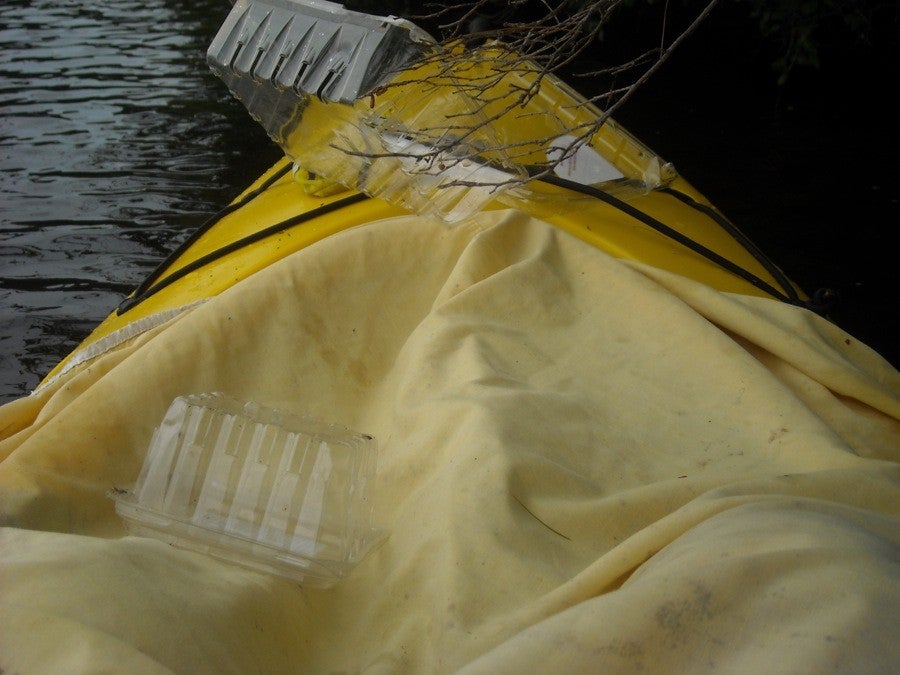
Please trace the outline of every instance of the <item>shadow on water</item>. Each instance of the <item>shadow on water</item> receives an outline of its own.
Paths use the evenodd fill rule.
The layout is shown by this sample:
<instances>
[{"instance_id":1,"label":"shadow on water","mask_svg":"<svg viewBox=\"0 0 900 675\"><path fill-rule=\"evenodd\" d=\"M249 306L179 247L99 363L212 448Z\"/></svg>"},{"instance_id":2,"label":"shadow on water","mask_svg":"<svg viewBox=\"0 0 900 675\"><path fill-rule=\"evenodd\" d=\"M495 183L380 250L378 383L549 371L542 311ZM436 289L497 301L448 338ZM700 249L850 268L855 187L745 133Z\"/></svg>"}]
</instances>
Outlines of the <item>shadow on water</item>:
<instances>
[{"instance_id":1,"label":"shadow on water","mask_svg":"<svg viewBox=\"0 0 900 675\"><path fill-rule=\"evenodd\" d=\"M5 1L0 11L0 403L28 393L141 279L209 214L218 210L279 156L279 151L205 65L205 50L231 5L226 0L98 0L89 4L76 0ZM885 231L898 223L898 173L888 108L880 105L882 88L897 69L867 68L866 55L831 66L792 89L777 91L750 33L727 12L705 26L616 117L677 169L766 251L808 292L831 287L842 300L832 315L836 323L898 364L898 324L893 253L884 243Z\"/></svg>"}]
</instances>

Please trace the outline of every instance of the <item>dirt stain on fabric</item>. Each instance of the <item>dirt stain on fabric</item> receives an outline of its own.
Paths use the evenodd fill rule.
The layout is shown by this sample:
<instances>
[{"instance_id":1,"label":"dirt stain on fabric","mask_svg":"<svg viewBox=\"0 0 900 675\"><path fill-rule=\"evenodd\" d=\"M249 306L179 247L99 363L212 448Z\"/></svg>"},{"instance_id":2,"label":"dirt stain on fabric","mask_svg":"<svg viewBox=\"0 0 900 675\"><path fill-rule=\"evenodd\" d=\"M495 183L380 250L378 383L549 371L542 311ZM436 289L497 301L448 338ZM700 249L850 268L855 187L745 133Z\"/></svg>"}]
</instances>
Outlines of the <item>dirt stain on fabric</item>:
<instances>
[{"instance_id":1,"label":"dirt stain on fabric","mask_svg":"<svg viewBox=\"0 0 900 675\"><path fill-rule=\"evenodd\" d=\"M713 612L711 608L712 598L712 592L701 584L697 584L694 588L694 592L690 597L673 600L663 603L656 611L655 618L659 626L665 630L675 639L683 636L690 631L695 631L698 624L707 622L713 618Z\"/></svg>"}]
</instances>

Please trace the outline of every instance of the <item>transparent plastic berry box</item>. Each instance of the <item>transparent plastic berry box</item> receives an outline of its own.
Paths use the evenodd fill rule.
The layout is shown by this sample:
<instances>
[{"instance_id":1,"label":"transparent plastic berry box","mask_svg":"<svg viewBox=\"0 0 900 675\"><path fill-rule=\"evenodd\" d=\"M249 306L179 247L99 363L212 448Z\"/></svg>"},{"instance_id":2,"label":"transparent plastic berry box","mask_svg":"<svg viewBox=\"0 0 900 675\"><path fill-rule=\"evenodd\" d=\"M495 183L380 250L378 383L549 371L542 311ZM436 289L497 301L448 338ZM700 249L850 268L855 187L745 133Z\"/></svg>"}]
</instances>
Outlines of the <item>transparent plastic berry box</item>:
<instances>
[{"instance_id":1,"label":"transparent plastic berry box","mask_svg":"<svg viewBox=\"0 0 900 675\"><path fill-rule=\"evenodd\" d=\"M176 397L152 438L142 470L133 490L111 494L130 534L155 538L256 570L281 575L308 586L328 588L344 577L383 536L373 525L372 485L375 473L377 445L373 437L336 425L212 393Z\"/></svg>"}]
</instances>

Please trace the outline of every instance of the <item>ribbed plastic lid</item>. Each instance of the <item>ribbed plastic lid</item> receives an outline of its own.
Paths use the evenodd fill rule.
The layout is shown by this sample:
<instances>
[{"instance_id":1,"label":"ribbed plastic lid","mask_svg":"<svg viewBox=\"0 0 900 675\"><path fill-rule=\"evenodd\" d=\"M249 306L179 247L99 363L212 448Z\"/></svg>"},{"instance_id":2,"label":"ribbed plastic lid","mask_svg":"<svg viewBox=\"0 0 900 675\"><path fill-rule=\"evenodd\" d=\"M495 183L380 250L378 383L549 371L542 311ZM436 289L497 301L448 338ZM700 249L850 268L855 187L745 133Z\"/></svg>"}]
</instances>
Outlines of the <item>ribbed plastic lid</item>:
<instances>
[{"instance_id":1,"label":"ribbed plastic lid","mask_svg":"<svg viewBox=\"0 0 900 675\"><path fill-rule=\"evenodd\" d=\"M329 587L345 576L381 536L372 524L373 504L370 493L375 472L377 445L373 437L336 425L212 393L176 397L152 438L140 476L132 491L110 495L116 500L116 509L131 533L160 539L180 547L204 553L250 568L284 576L309 586Z\"/></svg>"}]
</instances>

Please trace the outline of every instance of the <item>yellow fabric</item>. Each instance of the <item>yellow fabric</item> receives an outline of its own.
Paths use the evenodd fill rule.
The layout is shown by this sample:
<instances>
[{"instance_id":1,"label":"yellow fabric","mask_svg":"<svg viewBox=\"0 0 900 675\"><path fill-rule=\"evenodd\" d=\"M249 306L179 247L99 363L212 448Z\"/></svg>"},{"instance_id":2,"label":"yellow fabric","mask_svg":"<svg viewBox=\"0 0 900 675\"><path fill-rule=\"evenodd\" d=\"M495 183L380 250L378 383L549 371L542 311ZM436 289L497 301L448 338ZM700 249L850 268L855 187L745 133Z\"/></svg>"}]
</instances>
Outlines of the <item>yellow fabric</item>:
<instances>
[{"instance_id":1,"label":"yellow fabric","mask_svg":"<svg viewBox=\"0 0 900 675\"><path fill-rule=\"evenodd\" d=\"M199 673L846 672L899 671L898 460L900 452L900 375L879 356L818 316L774 301L723 294L673 274L618 260L538 220L510 211L488 213L454 228L412 217L377 222L335 235L285 259L199 306L75 370L36 394L0 408L0 506L5 527L0 540L0 668L7 673L151 672ZM391 536L330 590L314 590L125 533L106 492L136 480L152 432L174 396L210 390L342 423L379 439L375 519Z\"/></svg>"}]
</instances>

